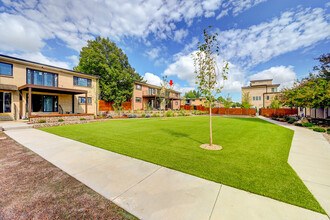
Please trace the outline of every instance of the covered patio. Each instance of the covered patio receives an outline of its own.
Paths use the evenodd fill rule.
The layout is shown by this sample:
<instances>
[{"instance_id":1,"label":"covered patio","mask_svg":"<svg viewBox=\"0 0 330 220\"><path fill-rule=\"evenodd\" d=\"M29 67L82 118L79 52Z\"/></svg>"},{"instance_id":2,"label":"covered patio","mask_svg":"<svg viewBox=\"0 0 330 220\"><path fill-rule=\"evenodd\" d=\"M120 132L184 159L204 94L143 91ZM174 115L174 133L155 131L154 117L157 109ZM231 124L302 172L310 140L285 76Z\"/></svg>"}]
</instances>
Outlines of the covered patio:
<instances>
[{"instance_id":1,"label":"covered patio","mask_svg":"<svg viewBox=\"0 0 330 220\"><path fill-rule=\"evenodd\" d=\"M29 119L39 117L50 117L63 116L67 117L81 115L90 115L87 111L88 107L87 96L87 91L67 88L62 88L28 84L18 87L19 95L19 117L23 118L24 115L23 110L24 109L23 100L25 100L26 109L25 114ZM75 101L76 103L75 96L80 94L82 94L85 102L84 104L84 110L80 109L80 112L78 113L78 106L75 107ZM24 97L25 93L27 95Z\"/></svg>"}]
</instances>

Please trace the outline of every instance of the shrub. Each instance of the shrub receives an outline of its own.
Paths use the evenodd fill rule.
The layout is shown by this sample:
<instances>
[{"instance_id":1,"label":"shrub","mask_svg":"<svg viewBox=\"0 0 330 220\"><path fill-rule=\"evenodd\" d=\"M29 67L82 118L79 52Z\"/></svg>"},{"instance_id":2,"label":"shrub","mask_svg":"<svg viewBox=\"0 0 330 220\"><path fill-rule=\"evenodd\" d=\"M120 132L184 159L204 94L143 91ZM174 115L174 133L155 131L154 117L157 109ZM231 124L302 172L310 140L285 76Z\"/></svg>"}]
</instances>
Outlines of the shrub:
<instances>
[{"instance_id":1,"label":"shrub","mask_svg":"<svg viewBox=\"0 0 330 220\"><path fill-rule=\"evenodd\" d=\"M144 117L148 118L152 117L148 114Z\"/></svg>"},{"instance_id":2,"label":"shrub","mask_svg":"<svg viewBox=\"0 0 330 220\"><path fill-rule=\"evenodd\" d=\"M113 118L113 116L111 115L107 115L107 118Z\"/></svg>"},{"instance_id":3,"label":"shrub","mask_svg":"<svg viewBox=\"0 0 330 220\"><path fill-rule=\"evenodd\" d=\"M157 114L155 113L151 116L153 117L157 117Z\"/></svg>"},{"instance_id":4,"label":"shrub","mask_svg":"<svg viewBox=\"0 0 330 220\"><path fill-rule=\"evenodd\" d=\"M65 120L63 119L58 119L58 122L63 122Z\"/></svg>"},{"instance_id":5,"label":"shrub","mask_svg":"<svg viewBox=\"0 0 330 220\"><path fill-rule=\"evenodd\" d=\"M269 117L269 115L268 114L264 114L265 117Z\"/></svg>"},{"instance_id":6,"label":"shrub","mask_svg":"<svg viewBox=\"0 0 330 220\"><path fill-rule=\"evenodd\" d=\"M327 130L327 134L330 134L330 130Z\"/></svg>"},{"instance_id":7,"label":"shrub","mask_svg":"<svg viewBox=\"0 0 330 220\"><path fill-rule=\"evenodd\" d=\"M327 132L329 132L330 130L330 128L327 128Z\"/></svg>"},{"instance_id":8,"label":"shrub","mask_svg":"<svg viewBox=\"0 0 330 220\"><path fill-rule=\"evenodd\" d=\"M141 117L145 117L146 115L147 114L142 114Z\"/></svg>"},{"instance_id":9,"label":"shrub","mask_svg":"<svg viewBox=\"0 0 330 220\"><path fill-rule=\"evenodd\" d=\"M291 119L287 121L289 124L293 124L295 121L295 119Z\"/></svg>"},{"instance_id":10,"label":"shrub","mask_svg":"<svg viewBox=\"0 0 330 220\"><path fill-rule=\"evenodd\" d=\"M313 131L319 132L323 132L327 131L323 128L319 127L315 127L314 129L313 127Z\"/></svg>"},{"instance_id":11,"label":"shrub","mask_svg":"<svg viewBox=\"0 0 330 220\"><path fill-rule=\"evenodd\" d=\"M80 118L81 121L86 120L85 118Z\"/></svg>"},{"instance_id":12,"label":"shrub","mask_svg":"<svg viewBox=\"0 0 330 220\"><path fill-rule=\"evenodd\" d=\"M102 116L100 113L99 118L103 118L103 114Z\"/></svg>"},{"instance_id":13,"label":"shrub","mask_svg":"<svg viewBox=\"0 0 330 220\"><path fill-rule=\"evenodd\" d=\"M313 127L313 124L308 122L309 123L303 123L302 126L305 127Z\"/></svg>"},{"instance_id":14,"label":"shrub","mask_svg":"<svg viewBox=\"0 0 330 220\"><path fill-rule=\"evenodd\" d=\"M46 123L46 120L44 119L42 119L37 122L39 123Z\"/></svg>"},{"instance_id":15,"label":"shrub","mask_svg":"<svg viewBox=\"0 0 330 220\"><path fill-rule=\"evenodd\" d=\"M296 126L300 126L301 128L302 124L303 123L297 123L293 124Z\"/></svg>"}]
</instances>

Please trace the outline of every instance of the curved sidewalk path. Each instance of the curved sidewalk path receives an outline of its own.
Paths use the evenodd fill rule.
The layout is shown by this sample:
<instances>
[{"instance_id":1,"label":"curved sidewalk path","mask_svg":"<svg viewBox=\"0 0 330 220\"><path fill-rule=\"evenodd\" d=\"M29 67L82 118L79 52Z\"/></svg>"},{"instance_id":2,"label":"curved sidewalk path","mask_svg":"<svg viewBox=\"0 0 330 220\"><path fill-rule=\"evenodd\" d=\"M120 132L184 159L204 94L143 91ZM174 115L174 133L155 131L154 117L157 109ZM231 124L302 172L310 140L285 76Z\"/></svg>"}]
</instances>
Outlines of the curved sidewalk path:
<instances>
[{"instance_id":1,"label":"curved sidewalk path","mask_svg":"<svg viewBox=\"0 0 330 220\"><path fill-rule=\"evenodd\" d=\"M318 219L329 220L328 216L305 209L217 183L136 159L115 153L35 129L27 128L6 131L6 134L21 144L30 149L72 176L139 218L144 219L258 219Z\"/></svg>"},{"instance_id":2,"label":"curved sidewalk path","mask_svg":"<svg viewBox=\"0 0 330 220\"><path fill-rule=\"evenodd\" d=\"M323 135L322 133L315 132L309 129L292 125L284 122L280 122L259 116L259 118L278 125L294 130L294 135L289 155L288 162L302 180L307 187L321 205L328 215L330 215L330 145Z\"/></svg>"}]
</instances>

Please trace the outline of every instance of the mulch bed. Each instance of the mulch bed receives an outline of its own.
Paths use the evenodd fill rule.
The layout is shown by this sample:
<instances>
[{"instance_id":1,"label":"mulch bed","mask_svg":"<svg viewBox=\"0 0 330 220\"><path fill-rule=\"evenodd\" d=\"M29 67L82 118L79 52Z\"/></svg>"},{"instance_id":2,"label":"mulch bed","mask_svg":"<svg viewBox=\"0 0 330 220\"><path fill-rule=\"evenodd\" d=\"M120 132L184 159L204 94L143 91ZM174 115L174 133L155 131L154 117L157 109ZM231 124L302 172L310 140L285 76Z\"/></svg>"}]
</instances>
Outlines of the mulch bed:
<instances>
[{"instance_id":1,"label":"mulch bed","mask_svg":"<svg viewBox=\"0 0 330 220\"><path fill-rule=\"evenodd\" d=\"M0 219L137 219L124 210L75 179L28 149L19 144L0 131Z\"/></svg>"}]
</instances>

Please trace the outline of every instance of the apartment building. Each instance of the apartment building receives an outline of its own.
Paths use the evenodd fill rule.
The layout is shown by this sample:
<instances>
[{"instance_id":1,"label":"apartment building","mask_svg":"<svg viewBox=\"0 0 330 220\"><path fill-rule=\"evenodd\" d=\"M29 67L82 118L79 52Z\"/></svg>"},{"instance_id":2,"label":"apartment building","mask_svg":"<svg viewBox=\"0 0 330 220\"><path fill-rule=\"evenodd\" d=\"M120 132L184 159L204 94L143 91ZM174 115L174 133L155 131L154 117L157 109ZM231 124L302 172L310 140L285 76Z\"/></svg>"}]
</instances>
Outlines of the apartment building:
<instances>
[{"instance_id":1,"label":"apartment building","mask_svg":"<svg viewBox=\"0 0 330 220\"><path fill-rule=\"evenodd\" d=\"M251 104L259 109L263 107L264 108L269 108L273 98L279 94L278 87L279 89L280 84L274 84L272 83L273 79L267 79L263 80L251 80L249 86L244 87L240 88L242 89L242 100L245 93L249 93L250 97Z\"/></svg>"},{"instance_id":2,"label":"apartment building","mask_svg":"<svg viewBox=\"0 0 330 220\"><path fill-rule=\"evenodd\" d=\"M169 109L176 110L180 109L181 102L180 93L180 92L172 90L168 92L165 96L167 101L167 105L165 106L161 106L161 97L162 99L161 91L161 87L141 82L137 81L134 81L134 87L132 99L132 109L135 110L158 109Z\"/></svg>"},{"instance_id":3,"label":"apartment building","mask_svg":"<svg viewBox=\"0 0 330 220\"><path fill-rule=\"evenodd\" d=\"M0 120L15 120L37 115L46 115L75 114L79 113L84 114L90 113L97 114L97 102L98 97L97 85L98 77L83 73L43 64L0 54Z\"/></svg>"}]
</instances>

